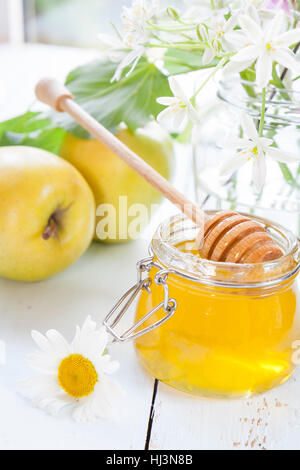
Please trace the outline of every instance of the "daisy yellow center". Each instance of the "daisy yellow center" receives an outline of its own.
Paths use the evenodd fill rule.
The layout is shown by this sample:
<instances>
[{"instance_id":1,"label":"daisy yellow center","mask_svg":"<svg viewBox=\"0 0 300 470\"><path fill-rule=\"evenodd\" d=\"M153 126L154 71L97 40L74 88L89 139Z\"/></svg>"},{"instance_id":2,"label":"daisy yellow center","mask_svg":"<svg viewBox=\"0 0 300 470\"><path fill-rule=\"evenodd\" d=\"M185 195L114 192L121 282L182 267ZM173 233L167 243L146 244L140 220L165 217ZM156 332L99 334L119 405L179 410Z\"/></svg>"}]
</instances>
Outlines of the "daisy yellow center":
<instances>
[{"instance_id":1,"label":"daisy yellow center","mask_svg":"<svg viewBox=\"0 0 300 470\"><path fill-rule=\"evenodd\" d=\"M58 374L58 379L61 387L67 394L75 398L81 398L90 395L93 391L98 380L98 376L92 362L79 354L71 354L71 355L63 359L59 365Z\"/></svg>"},{"instance_id":2,"label":"daisy yellow center","mask_svg":"<svg viewBox=\"0 0 300 470\"><path fill-rule=\"evenodd\" d=\"M269 43L267 43L266 46L267 51L271 51L273 48L271 44Z\"/></svg>"}]
</instances>

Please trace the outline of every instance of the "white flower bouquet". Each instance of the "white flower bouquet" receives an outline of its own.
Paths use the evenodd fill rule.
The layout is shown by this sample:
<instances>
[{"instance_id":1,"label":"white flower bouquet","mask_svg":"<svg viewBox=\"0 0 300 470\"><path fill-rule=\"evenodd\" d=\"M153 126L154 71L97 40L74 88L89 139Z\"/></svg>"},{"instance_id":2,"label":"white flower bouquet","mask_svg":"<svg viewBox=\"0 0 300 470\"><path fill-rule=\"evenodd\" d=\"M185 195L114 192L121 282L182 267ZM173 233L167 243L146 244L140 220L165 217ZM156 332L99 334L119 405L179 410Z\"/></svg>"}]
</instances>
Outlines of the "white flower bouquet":
<instances>
[{"instance_id":1,"label":"white flower bouquet","mask_svg":"<svg viewBox=\"0 0 300 470\"><path fill-rule=\"evenodd\" d=\"M254 204L260 198L265 184L268 162L274 161L281 176L296 192L300 188L298 181L300 153L297 147L297 136L300 105L297 89L300 76L300 61L297 55L300 39L298 0L184 0L179 10L171 6L164 9L158 0L133 0L131 7L124 7L121 15L123 24L122 32L115 25L112 35L99 34L99 46L101 57L70 72L65 83L82 107L112 132L116 133L123 124L132 132L154 119L167 126L172 136L182 142L198 142L203 122L208 122L207 111L203 103L209 83L220 74L227 85L236 83L237 76L244 95L244 103L237 94L234 103L235 109L242 108L237 121L226 118L233 133L220 141L220 135L215 135L214 139L222 148L220 165L210 180L231 181L239 168L249 161L252 165L251 179L244 183L255 197ZM0 124L0 145L33 145L57 153L66 131L80 138L91 137L67 115L51 115L46 117L40 112L28 112L22 116ZM278 137L279 130L292 120L294 124L296 148L288 144L289 136L283 144ZM194 92L189 94L185 89L182 76L194 72ZM280 117L283 108L284 120ZM205 77L197 71L204 71Z\"/></svg>"},{"instance_id":2,"label":"white flower bouquet","mask_svg":"<svg viewBox=\"0 0 300 470\"><path fill-rule=\"evenodd\" d=\"M299 152L289 152L277 145L275 138L276 133L269 132L266 117L269 105L272 101L280 106L280 99L285 98L291 100L289 93L300 76L300 63L296 56L299 46L300 36L298 2L285 1L219 1L185 0L185 8L180 11L170 7L165 10L160 7L158 1L134 0L131 8L124 8L122 16L124 27L123 33L116 30L116 36L99 35L100 42L109 59L117 64L112 80L117 86L122 86L122 81L133 76L141 60L151 61L160 70L169 75L169 84L173 96L147 96L166 108L157 115L158 121L165 125L174 133L186 132L194 127L194 132L197 136L200 117L202 91L215 74L222 72L223 79L230 80L233 75L239 74L244 87L250 98L255 98L255 107L248 106L247 113L240 113L240 122L235 124L240 138L231 138L222 144L231 151L231 158L222 163L220 174L228 177L250 160L253 165L252 177L254 190L258 195L262 191L266 177L266 158L271 158L280 163L282 173L288 182L296 184L287 165L300 159ZM210 73L200 82L199 75L195 75L196 91L192 96L187 96L174 75L205 69L211 69Z\"/></svg>"}]
</instances>

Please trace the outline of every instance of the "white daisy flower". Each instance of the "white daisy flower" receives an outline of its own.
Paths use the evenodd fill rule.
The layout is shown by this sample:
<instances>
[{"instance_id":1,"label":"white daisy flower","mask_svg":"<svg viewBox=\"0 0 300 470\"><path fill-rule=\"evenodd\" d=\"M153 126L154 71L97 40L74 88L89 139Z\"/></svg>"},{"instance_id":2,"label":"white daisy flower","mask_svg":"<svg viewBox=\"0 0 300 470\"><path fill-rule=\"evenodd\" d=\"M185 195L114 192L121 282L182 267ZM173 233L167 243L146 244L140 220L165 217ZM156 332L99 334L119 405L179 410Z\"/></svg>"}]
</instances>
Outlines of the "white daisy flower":
<instances>
[{"instance_id":1,"label":"white daisy flower","mask_svg":"<svg viewBox=\"0 0 300 470\"><path fill-rule=\"evenodd\" d=\"M169 77L169 84L174 97L162 97L157 99L157 102L162 105L167 106L167 108L159 114L157 118L158 122L166 125L175 131L180 131L184 129L190 119L194 123L199 123L199 115L189 99L188 99L183 90L177 81L174 77Z\"/></svg>"},{"instance_id":2,"label":"white daisy flower","mask_svg":"<svg viewBox=\"0 0 300 470\"><path fill-rule=\"evenodd\" d=\"M36 331L32 331L32 337L40 350L30 355L28 361L32 368L39 372L39 375L26 379L20 383L20 388L23 393L31 398L35 406L53 415L58 414L65 406L70 406L72 410L72 416L77 421L92 421L99 417L110 418L116 416L111 400L121 395L121 387L108 376L116 371L120 364L116 361L111 361L110 356L105 352L108 339L108 335L104 327L97 329L96 323L88 316L81 329L77 327L74 339L70 345L60 333L54 330L48 331L45 336Z\"/></svg>"},{"instance_id":3,"label":"white daisy flower","mask_svg":"<svg viewBox=\"0 0 300 470\"><path fill-rule=\"evenodd\" d=\"M261 191L265 183L266 171L266 155L277 161L290 163L292 162L299 161L299 157L284 152L272 146L273 140L259 136L256 127L252 118L246 114L241 114L241 125L243 132L243 138L232 138L228 139L227 148L235 151L233 158L224 163L221 168L221 176L227 176L231 175L250 160L253 164L253 181L258 191Z\"/></svg>"},{"instance_id":4,"label":"white daisy flower","mask_svg":"<svg viewBox=\"0 0 300 470\"><path fill-rule=\"evenodd\" d=\"M300 40L300 29L295 29L282 33L283 28L286 18L285 14L281 11L278 11L274 18L268 24L265 29L251 17L244 15L240 16L239 23L246 37L247 43L235 55L231 57L229 64L224 69L224 73L239 72L249 67L256 61L256 83L261 88L265 88L271 78L273 62L277 62L286 68L299 71L300 66L294 54L288 47Z\"/></svg>"}]
</instances>

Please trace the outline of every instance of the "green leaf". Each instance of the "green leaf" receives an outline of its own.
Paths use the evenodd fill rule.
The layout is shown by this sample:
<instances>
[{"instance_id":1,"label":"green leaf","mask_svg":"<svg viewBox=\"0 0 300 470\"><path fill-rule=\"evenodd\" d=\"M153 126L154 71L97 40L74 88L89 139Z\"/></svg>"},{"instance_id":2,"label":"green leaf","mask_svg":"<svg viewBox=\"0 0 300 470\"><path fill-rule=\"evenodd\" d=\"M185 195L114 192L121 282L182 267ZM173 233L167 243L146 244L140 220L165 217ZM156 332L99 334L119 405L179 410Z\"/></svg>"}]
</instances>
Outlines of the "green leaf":
<instances>
[{"instance_id":1,"label":"green leaf","mask_svg":"<svg viewBox=\"0 0 300 470\"><path fill-rule=\"evenodd\" d=\"M4 131L9 131L17 133L26 134L42 129L49 126L49 119L45 118L38 112L27 112L24 114L6 121L0 123L0 136Z\"/></svg>"},{"instance_id":2,"label":"green leaf","mask_svg":"<svg viewBox=\"0 0 300 470\"><path fill-rule=\"evenodd\" d=\"M120 124L124 122L131 131L146 125L152 118L156 116L165 108L157 103L156 98L163 96L172 96L167 77L153 64L142 58L134 70L129 76L125 76L118 82L110 83L118 65L109 61L98 60L80 67L72 71L67 78L66 84L78 103L99 122L114 133L118 130ZM65 114L59 116L56 112L54 117L56 124L79 138L86 138L90 135L76 123L72 118Z\"/></svg>"},{"instance_id":3,"label":"green leaf","mask_svg":"<svg viewBox=\"0 0 300 470\"><path fill-rule=\"evenodd\" d=\"M190 72L201 69L211 68L217 65L219 61L215 59L208 65L203 65L202 60L203 52L199 50L198 51L194 51L174 49L169 49L164 56L164 66L168 72L172 75Z\"/></svg>"},{"instance_id":4,"label":"green leaf","mask_svg":"<svg viewBox=\"0 0 300 470\"><path fill-rule=\"evenodd\" d=\"M286 163L280 162L278 162L278 164L283 175L287 183L294 187L298 188L299 187L289 168Z\"/></svg>"},{"instance_id":5,"label":"green leaf","mask_svg":"<svg viewBox=\"0 0 300 470\"><path fill-rule=\"evenodd\" d=\"M57 128L53 128L50 120L40 113L26 112L25 114L0 123L0 146L10 146L21 145L37 147L49 151L53 153L58 154L65 132L63 129Z\"/></svg>"},{"instance_id":6,"label":"green leaf","mask_svg":"<svg viewBox=\"0 0 300 470\"><path fill-rule=\"evenodd\" d=\"M239 73L242 79L243 80L250 83L249 84L243 83L242 84L245 90L249 97L254 98L258 97L257 96L254 86L250 85L251 82L255 82L256 78L256 74L254 68L249 68Z\"/></svg>"}]
</instances>

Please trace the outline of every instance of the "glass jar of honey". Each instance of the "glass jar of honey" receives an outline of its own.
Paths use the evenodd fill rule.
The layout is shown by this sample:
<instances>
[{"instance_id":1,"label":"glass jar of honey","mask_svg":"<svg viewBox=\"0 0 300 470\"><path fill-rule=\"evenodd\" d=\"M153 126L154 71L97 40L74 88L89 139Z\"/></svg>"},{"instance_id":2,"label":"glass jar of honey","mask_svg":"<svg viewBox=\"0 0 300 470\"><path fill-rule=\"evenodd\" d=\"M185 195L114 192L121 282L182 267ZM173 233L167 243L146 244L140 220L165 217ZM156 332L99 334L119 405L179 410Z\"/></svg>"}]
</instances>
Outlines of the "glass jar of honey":
<instances>
[{"instance_id":1,"label":"glass jar of honey","mask_svg":"<svg viewBox=\"0 0 300 470\"><path fill-rule=\"evenodd\" d=\"M263 224L283 250L284 256L277 260L258 264L240 264L220 263L202 259L195 247L197 227L182 216L175 216L159 226L150 246L150 257L138 263L139 279L137 285L126 294L107 317L106 325L116 338L122 341L134 338L137 354L144 368L158 379L176 388L192 394L213 397L248 397L284 383L295 371L294 348L300 338L300 316L296 278L299 270L299 240L290 232L278 225L257 217L251 218ZM136 314L136 324L120 337L116 335L113 328L139 293ZM113 322L109 322L124 301L125 305Z\"/></svg>"}]
</instances>

